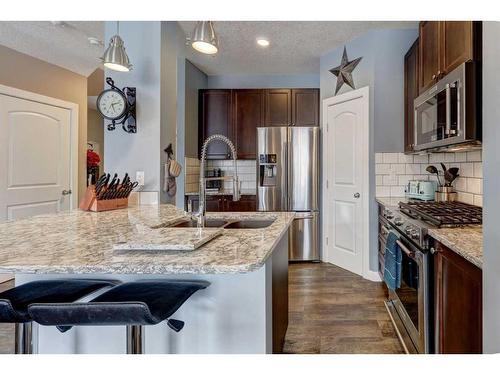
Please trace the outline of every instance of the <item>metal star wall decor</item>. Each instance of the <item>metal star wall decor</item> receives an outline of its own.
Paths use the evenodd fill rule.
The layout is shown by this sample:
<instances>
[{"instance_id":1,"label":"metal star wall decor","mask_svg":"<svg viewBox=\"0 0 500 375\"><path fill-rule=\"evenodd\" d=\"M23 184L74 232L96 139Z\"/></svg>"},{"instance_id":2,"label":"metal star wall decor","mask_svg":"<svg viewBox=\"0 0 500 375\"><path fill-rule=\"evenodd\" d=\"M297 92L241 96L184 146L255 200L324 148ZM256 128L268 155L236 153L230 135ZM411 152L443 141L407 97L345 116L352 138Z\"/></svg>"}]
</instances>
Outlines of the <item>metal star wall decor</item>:
<instances>
[{"instance_id":1,"label":"metal star wall decor","mask_svg":"<svg viewBox=\"0 0 500 375\"><path fill-rule=\"evenodd\" d=\"M343 56L342 54L341 64L338 66L329 70L333 74L337 77L337 82L336 86L335 95L337 94L345 82L348 85L353 89L355 89L354 82L352 76L353 71L359 63L361 61L362 57L356 59L349 62L347 55L346 48L344 45Z\"/></svg>"}]
</instances>

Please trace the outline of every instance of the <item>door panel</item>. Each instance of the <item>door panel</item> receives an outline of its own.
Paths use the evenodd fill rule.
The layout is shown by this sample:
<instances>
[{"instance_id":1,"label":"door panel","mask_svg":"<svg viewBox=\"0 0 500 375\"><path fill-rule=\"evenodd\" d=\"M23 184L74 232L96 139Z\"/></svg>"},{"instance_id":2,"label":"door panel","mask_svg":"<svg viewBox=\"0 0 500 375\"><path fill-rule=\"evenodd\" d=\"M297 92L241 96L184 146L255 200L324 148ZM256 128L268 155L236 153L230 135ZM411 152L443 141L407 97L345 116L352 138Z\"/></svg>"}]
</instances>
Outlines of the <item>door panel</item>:
<instances>
[{"instance_id":1,"label":"door panel","mask_svg":"<svg viewBox=\"0 0 500 375\"><path fill-rule=\"evenodd\" d=\"M316 211L309 213L297 213L289 232L289 259L293 261L317 261L320 259L319 254L318 233L319 229L319 215Z\"/></svg>"},{"instance_id":2,"label":"door panel","mask_svg":"<svg viewBox=\"0 0 500 375\"><path fill-rule=\"evenodd\" d=\"M319 128L315 127L288 127L289 137L289 145L288 150L289 154L288 187L290 199L289 211L312 211L318 209L319 159Z\"/></svg>"},{"instance_id":3,"label":"door panel","mask_svg":"<svg viewBox=\"0 0 500 375\"><path fill-rule=\"evenodd\" d=\"M263 90L233 90L234 122L234 137L236 144L238 159L256 159L256 135L257 127L263 126L264 120Z\"/></svg>"},{"instance_id":4,"label":"door panel","mask_svg":"<svg viewBox=\"0 0 500 375\"><path fill-rule=\"evenodd\" d=\"M327 131L325 143L326 163L326 172L327 184L326 193L327 205L326 232L328 239L326 260L350 271L359 274L363 273L363 237L364 233L363 214L363 201L368 198L361 195L365 191L364 184L368 182L363 174L367 172L368 165L364 165L368 146L364 132L368 131L364 117L368 102L366 97L362 96L343 101L336 97L339 102L327 106L325 115L327 119Z\"/></svg>"},{"instance_id":5,"label":"door panel","mask_svg":"<svg viewBox=\"0 0 500 375\"><path fill-rule=\"evenodd\" d=\"M71 186L70 179L70 110L62 108L0 94L0 154L0 220L21 218L39 214L51 213L70 208L70 195L62 196L62 190L69 190Z\"/></svg>"},{"instance_id":6,"label":"door panel","mask_svg":"<svg viewBox=\"0 0 500 375\"><path fill-rule=\"evenodd\" d=\"M414 139L414 101L418 96L418 52L419 40L417 39L405 56L404 69L405 84L404 85L404 92L405 96L404 101L404 108L405 126L404 130L405 146L405 152L412 152L414 147L415 140Z\"/></svg>"},{"instance_id":7,"label":"door panel","mask_svg":"<svg viewBox=\"0 0 500 375\"><path fill-rule=\"evenodd\" d=\"M291 123L291 90L287 89L270 89L265 91L265 126L289 126Z\"/></svg>"},{"instance_id":8,"label":"door panel","mask_svg":"<svg viewBox=\"0 0 500 375\"><path fill-rule=\"evenodd\" d=\"M446 74L450 72L461 64L465 62L473 59L473 21L442 21L441 34L443 73Z\"/></svg>"},{"instance_id":9,"label":"door panel","mask_svg":"<svg viewBox=\"0 0 500 375\"><path fill-rule=\"evenodd\" d=\"M201 153L201 147L205 139L214 134L221 134L226 136L232 140L232 101L231 90L201 90L200 107L199 113L200 117L199 126L200 126L199 133L199 149ZM207 148L207 159L226 159L230 157L229 149L226 144L220 141L213 141Z\"/></svg>"},{"instance_id":10,"label":"door panel","mask_svg":"<svg viewBox=\"0 0 500 375\"><path fill-rule=\"evenodd\" d=\"M319 126L319 89L292 89L292 126Z\"/></svg>"},{"instance_id":11,"label":"door panel","mask_svg":"<svg viewBox=\"0 0 500 375\"><path fill-rule=\"evenodd\" d=\"M440 73L439 68L440 67L439 54L440 49L439 42L439 33L440 23L437 21L425 21L420 23L419 44L419 93L421 93L433 85L436 81L437 77Z\"/></svg>"}]
</instances>

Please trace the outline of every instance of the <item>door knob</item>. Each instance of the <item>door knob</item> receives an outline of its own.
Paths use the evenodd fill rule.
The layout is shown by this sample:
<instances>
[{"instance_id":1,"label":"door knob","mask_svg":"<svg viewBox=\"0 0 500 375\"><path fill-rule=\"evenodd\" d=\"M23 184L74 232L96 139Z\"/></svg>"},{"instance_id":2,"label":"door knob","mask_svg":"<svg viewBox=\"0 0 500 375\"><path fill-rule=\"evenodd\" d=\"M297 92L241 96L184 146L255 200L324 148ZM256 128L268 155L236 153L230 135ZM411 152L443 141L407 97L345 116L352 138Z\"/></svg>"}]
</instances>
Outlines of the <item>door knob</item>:
<instances>
[{"instance_id":1,"label":"door knob","mask_svg":"<svg viewBox=\"0 0 500 375\"><path fill-rule=\"evenodd\" d=\"M67 190L63 190L62 192L62 195L68 195L72 194L72 193L71 189Z\"/></svg>"},{"instance_id":2,"label":"door knob","mask_svg":"<svg viewBox=\"0 0 500 375\"><path fill-rule=\"evenodd\" d=\"M359 197L360 199L360 193L355 193L354 196L354 198L358 199Z\"/></svg>"}]
</instances>

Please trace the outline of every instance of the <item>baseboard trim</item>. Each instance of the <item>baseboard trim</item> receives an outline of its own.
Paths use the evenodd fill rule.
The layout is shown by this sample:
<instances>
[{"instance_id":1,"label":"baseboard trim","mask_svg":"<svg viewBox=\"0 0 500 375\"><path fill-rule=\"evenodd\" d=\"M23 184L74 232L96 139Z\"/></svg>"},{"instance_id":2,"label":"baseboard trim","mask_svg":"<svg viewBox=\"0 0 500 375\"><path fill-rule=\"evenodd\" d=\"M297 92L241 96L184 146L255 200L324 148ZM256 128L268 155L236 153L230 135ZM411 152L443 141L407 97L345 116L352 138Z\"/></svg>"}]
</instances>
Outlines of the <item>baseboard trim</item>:
<instances>
[{"instance_id":1,"label":"baseboard trim","mask_svg":"<svg viewBox=\"0 0 500 375\"><path fill-rule=\"evenodd\" d=\"M368 272L367 270L363 276L363 278L374 282L378 282L382 281L380 276L378 272L369 270Z\"/></svg>"}]
</instances>

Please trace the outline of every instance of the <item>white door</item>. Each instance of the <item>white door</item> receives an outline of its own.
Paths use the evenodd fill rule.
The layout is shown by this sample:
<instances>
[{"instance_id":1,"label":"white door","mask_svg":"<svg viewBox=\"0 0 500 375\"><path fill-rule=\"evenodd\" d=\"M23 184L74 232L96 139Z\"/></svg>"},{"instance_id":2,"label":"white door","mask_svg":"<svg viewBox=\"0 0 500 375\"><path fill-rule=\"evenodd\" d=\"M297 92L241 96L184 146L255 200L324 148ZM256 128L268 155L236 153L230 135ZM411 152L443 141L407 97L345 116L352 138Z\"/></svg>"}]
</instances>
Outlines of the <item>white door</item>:
<instances>
[{"instance_id":1,"label":"white door","mask_svg":"<svg viewBox=\"0 0 500 375\"><path fill-rule=\"evenodd\" d=\"M7 219L18 219L34 215L56 212L70 208L70 195L65 195L71 188L70 173L71 162L70 135L71 111L68 109L23 99L8 95L0 94L0 222Z\"/></svg>"},{"instance_id":2,"label":"white door","mask_svg":"<svg viewBox=\"0 0 500 375\"><path fill-rule=\"evenodd\" d=\"M323 152L325 161L324 166L325 191L324 198L324 237L325 261L330 262L354 273L364 275L368 268L368 202L369 166L368 162L369 142L369 110L368 87L323 100L323 122L325 127Z\"/></svg>"}]
</instances>

